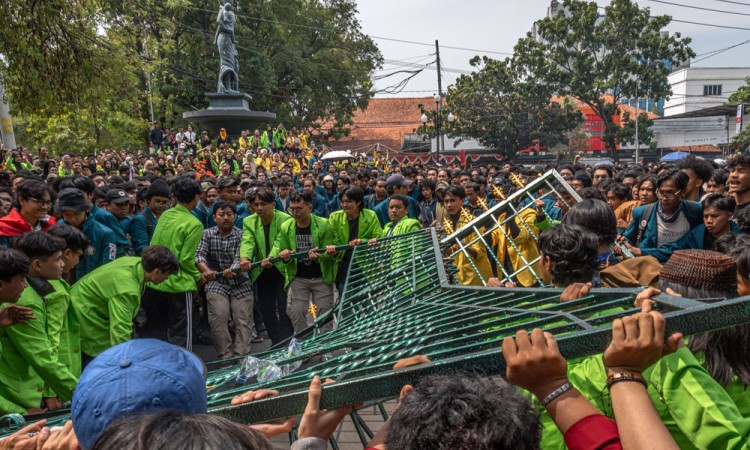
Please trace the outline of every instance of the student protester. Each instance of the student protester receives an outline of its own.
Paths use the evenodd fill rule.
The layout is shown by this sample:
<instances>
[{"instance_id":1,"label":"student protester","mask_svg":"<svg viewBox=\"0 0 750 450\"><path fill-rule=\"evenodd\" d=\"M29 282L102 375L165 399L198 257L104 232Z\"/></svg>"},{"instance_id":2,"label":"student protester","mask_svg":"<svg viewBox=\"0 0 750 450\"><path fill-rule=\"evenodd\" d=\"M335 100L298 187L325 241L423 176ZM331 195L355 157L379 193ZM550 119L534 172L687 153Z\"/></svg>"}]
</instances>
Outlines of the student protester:
<instances>
[{"instance_id":1,"label":"student protester","mask_svg":"<svg viewBox=\"0 0 750 450\"><path fill-rule=\"evenodd\" d=\"M195 256L196 266L201 274L201 278L206 284L206 292L209 324L213 343L219 359L226 359L250 354L253 331L253 289L249 277L243 273L238 274L233 271L239 268L239 251L243 232L235 226L235 204L220 199L214 206L214 222L218 225L204 230ZM235 337L233 344L229 326L230 314L234 321Z\"/></svg>"},{"instance_id":2,"label":"student protester","mask_svg":"<svg viewBox=\"0 0 750 450\"><path fill-rule=\"evenodd\" d=\"M728 193L734 196L737 205L735 211L735 216L738 216L740 212L750 204L750 154L743 153L733 157L729 162L729 168L730 170L728 184Z\"/></svg>"},{"instance_id":3,"label":"student protester","mask_svg":"<svg viewBox=\"0 0 750 450\"><path fill-rule=\"evenodd\" d=\"M683 196L690 178L683 172L672 169L663 171L657 180L656 187L657 203L638 207L633 210L633 219L625 232L621 240L634 255L648 255L653 256L663 263L669 258L669 254L663 251L665 245L677 241L693 229L702 223L703 214L702 207L699 203L683 200Z\"/></svg>"},{"instance_id":4,"label":"student protester","mask_svg":"<svg viewBox=\"0 0 750 450\"><path fill-rule=\"evenodd\" d=\"M58 280L48 280L54 289L53 293L48 294L45 298L47 308L48 334L54 356L67 367L74 376L79 377L82 371L81 356L80 323L75 309L72 304L70 292L71 287L65 280L78 264L84 252L89 245L88 239L80 230L70 225L59 223L49 229L48 234L65 240L65 248L62 253L63 269L63 276Z\"/></svg>"},{"instance_id":5,"label":"student protester","mask_svg":"<svg viewBox=\"0 0 750 450\"><path fill-rule=\"evenodd\" d=\"M420 191L422 200L419 203L420 212L419 219L422 227L427 227L434 226L436 222L438 203L436 192L437 187L435 181L427 179L420 184Z\"/></svg>"},{"instance_id":6,"label":"student protester","mask_svg":"<svg viewBox=\"0 0 750 450\"><path fill-rule=\"evenodd\" d=\"M387 200L388 196L386 186L387 179L384 177L379 177L375 179L373 187L374 193L364 196L365 208L372 210L379 205L383 201Z\"/></svg>"},{"instance_id":7,"label":"student protester","mask_svg":"<svg viewBox=\"0 0 750 450\"><path fill-rule=\"evenodd\" d=\"M64 188L58 194L58 207L63 219L62 223L72 226L82 231L88 240L88 244L79 262L75 267L75 280L79 279L96 268L115 260L116 256L116 238L113 231L94 219L90 212L92 207L82 190L74 188Z\"/></svg>"},{"instance_id":8,"label":"student protester","mask_svg":"<svg viewBox=\"0 0 750 450\"><path fill-rule=\"evenodd\" d=\"M479 241L465 247L466 252L471 261L467 260L467 256L463 251L459 251L457 244L450 248L449 254L456 253L452 260L458 271L455 277L461 285L483 285L482 281L475 271L474 266L478 268L482 277L486 282L492 275L492 271L487 254L487 247ZM447 214L446 220L453 232L457 231L469 223L473 218L470 212L463 210L465 191L462 186L452 185L444 190L443 201ZM473 234L464 239L466 245L475 239ZM444 222L443 227L447 227Z\"/></svg>"},{"instance_id":9,"label":"student protester","mask_svg":"<svg viewBox=\"0 0 750 450\"><path fill-rule=\"evenodd\" d=\"M158 285L179 271L179 264L175 256L168 248L161 246L151 246L144 249L141 257L124 257L95 270L80 280L72 287L71 296L80 324L82 358L84 367L96 356L107 349L132 338L133 330L133 321L137 314L141 301L141 295L147 282Z\"/></svg>"},{"instance_id":10,"label":"student protester","mask_svg":"<svg viewBox=\"0 0 750 450\"><path fill-rule=\"evenodd\" d=\"M397 173L388 177L386 184L386 188L388 196L395 195L401 195L406 196L409 200L409 207L408 214L409 218L415 219L419 219L419 207L415 199L408 196L412 189L412 181L404 177L402 174ZM389 205L387 201L382 201L373 210L377 215L381 228L388 222L388 211Z\"/></svg>"},{"instance_id":11,"label":"student protester","mask_svg":"<svg viewBox=\"0 0 750 450\"><path fill-rule=\"evenodd\" d=\"M212 214L211 207L218 197L218 190L210 181L202 181L200 184L201 191L200 198L198 205L194 208L192 212L195 217L198 218L202 225L206 228L208 223L209 218Z\"/></svg>"},{"instance_id":12,"label":"student protester","mask_svg":"<svg viewBox=\"0 0 750 450\"><path fill-rule=\"evenodd\" d=\"M148 188L146 192L146 206L143 211L133 216L131 221L129 230L135 255L141 255L142 251L150 244L154 231L159 219L164 211L169 207L171 195L169 187L166 182L160 179L156 179Z\"/></svg>"},{"instance_id":13,"label":"student protester","mask_svg":"<svg viewBox=\"0 0 750 450\"><path fill-rule=\"evenodd\" d=\"M527 267L507 281L512 284L506 286L501 279L505 277L501 269L497 268L498 277L490 277L486 286L503 287L513 287L517 286L532 287L539 284L538 278L541 273L538 260L539 254L535 238L539 236L540 231L536 224L537 212L534 208L528 207L521 210L516 217L506 222L502 227L495 230L492 234L492 246L498 260L508 274L513 274L525 266ZM537 200L540 204L540 212L544 215L543 201Z\"/></svg>"},{"instance_id":14,"label":"student protester","mask_svg":"<svg viewBox=\"0 0 750 450\"><path fill-rule=\"evenodd\" d=\"M195 265L195 254L203 232L203 225L190 211L198 205L200 190L197 180L180 175L172 185L171 190L176 202L175 206L164 212L157 223L151 245L160 245L169 249L179 259L180 271L161 284L147 283L142 298L142 305L146 313L147 322L143 330L144 337L153 337L192 349L192 312L193 298L200 275Z\"/></svg>"},{"instance_id":15,"label":"student protester","mask_svg":"<svg viewBox=\"0 0 750 450\"><path fill-rule=\"evenodd\" d=\"M693 249L713 250L717 240L723 236L742 234L736 222L732 220L736 205L733 197L721 194L709 194L702 200L704 223L697 226L679 240L660 248L660 251L671 256L676 250Z\"/></svg>"},{"instance_id":16,"label":"student protester","mask_svg":"<svg viewBox=\"0 0 750 450\"><path fill-rule=\"evenodd\" d=\"M40 180L32 179L26 179L16 187L16 199L12 208L7 216L0 218L0 245L8 246L11 238L31 231L45 231L56 222L54 217L50 216L49 212L53 203L53 199L47 185Z\"/></svg>"},{"instance_id":17,"label":"student protester","mask_svg":"<svg viewBox=\"0 0 750 450\"><path fill-rule=\"evenodd\" d=\"M240 248L240 266L244 272L252 271L252 281L257 287L257 302L269 337L274 345L291 336L294 331L291 321L286 313L287 294L284 290L283 262L270 263L269 259L272 247L284 222L291 220L290 215L274 209L275 201L273 191L268 188L259 188L251 194L252 209L256 212L244 220L242 240ZM254 261L262 261L259 268L252 265Z\"/></svg>"},{"instance_id":18,"label":"student protester","mask_svg":"<svg viewBox=\"0 0 750 450\"><path fill-rule=\"evenodd\" d=\"M302 191L309 192L312 196L312 208L313 206L312 214L324 218L328 218L329 214L328 210L327 203L323 197L316 190L316 185L314 180L310 177L303 180L302 185Z\"/></svg>"},{"instance_id":19,"label":"student protester","mask_svg":"<svg viewBox=\"0 0 750 450\"><path fill-rule=\"evenodd\" d=\"M276 184L275 208L282 212L287 213L290 206L290 196L289 196L292 185L291 181L283 179L280 179Z\"/></svg>"},{"instance_id":20,"label":"student protester","mask_svg":"<svg viewBox=\"0 0 750 450\"><path fill-rule=\"evenodd\" d=\"M106 192L104 207L99 215L100 222L112 230L115 235L117 247L117 257L126 256L130 249L130 243L127 236L126 231L129 225L130 196L127 192L121 189L111 189Z\"/></svg>"},{"instance_id":21,"label":"student protester","mask_svg":"<svg viewBox=\"0 0 750 450\"><path fill-rule=\"evenodd\" d=\"M722 194L726 193L727 189L727 183L729 175L725 169L720 169L714 171L710 179L706 183L706 190L707 194L716 194L714 193Z\"/></svg>"},{"instance_id":22,"label":"student protester","mask_svg":"<svg viewBox=\"0 0 750 450\"><path fill-rule=\"evenodd\" d=\"M63 363L57 359L48 335L48 315L45 297L54 292L54 288L48 281L61 279L63 267L62 253L67 244L61 239L42 232L31 232L17 238L13 241L14 247L28 256L30 262L27 285L18 301L18 305L30 307L36 320L8 327L0 328L0 342L2 350L0 354L0 396L15 405L11 410L1 412L10 413L30 414L40 412L44 409L56 409L62 406L62 402L70 400L78 380ZM52 390L54 397L43 397Z\"/></svg>"},{"instance_id":23,"label":"student protester","mask_svg":"<svg viewBox=\"0 0 750 450\"><path fill-rule=\"evenodd\" d=\"M409 203L407 196L396 194L389 197L388 201L389 205L388 212L390 222L386 224L383 230L383 236L394 236L408 233L419 230L423 227L418 220L407 217L408 213Z\"/></svg>"},{"instance_id":24,"label":"student protester","mask_svg":"<svg viewBox=\"0 0 750 450\"><path fill-rule=\"evenodd\" d=\"M282 224L271 252L272 256L279 256L284 262L283 271L285 278L284 288L288 290L287 314L291 320L295 332L302 331L309 326L306 318L310 303L314 305L318 316L333 308L333 286L335 274L335 264L334 257L313 251L333 244L333 235L328 221L312 214L312 199L310 193L304 191L299 193L295 192L290 195L289 212L294 220L287 221ZM308 255L291 261L290 254L308 251Z\"/></svg>"},{"instance_id":25,"label":"student protester","mask_svg":"<svg viewBox=\"0 0 750 450\"><path fill-rule=\"evenodd\" d=\"M598 268L597 260L599 243L597 237L593 232L578 225L560 224L543 233L539 236L540 266L544 283L558 287L565 287L573 283L586 283L591 281L596 273Z\"/></svg>"},{"instance_id":26,"label":"student protester","mask_svg":"<svg viewBox=\"0 0 750 450\"><path fill-rule=\"evenodd\" d=\"M355 186L351 186L342 191L340 198L342 209L331 214L329 218L329 222L333 235L333 245L327 247L326 254L330 256L337 256L338 262L335 281L339 296L343 293L344 284L352 262L352 250L348 249L342 254L338 254L334 247L347 244L353 247L369 240L382 237L382 230L375 212L364 208L364 199L361 190Z\"/></svg>"},{"instance_id":27,"label":"student protester","mask_svg":"<svg viewBox=\"0 0 750 450\"><path fill-rule=\"evenodd\" d=\"M691 201L699 202L703 194L703 185L711 179L714 170L710 161L700 158L690 154L689 156L679 161L676 167L690 177L689 178L688 184L685 190L684 199Z\"/></svg>"}]
</instances>

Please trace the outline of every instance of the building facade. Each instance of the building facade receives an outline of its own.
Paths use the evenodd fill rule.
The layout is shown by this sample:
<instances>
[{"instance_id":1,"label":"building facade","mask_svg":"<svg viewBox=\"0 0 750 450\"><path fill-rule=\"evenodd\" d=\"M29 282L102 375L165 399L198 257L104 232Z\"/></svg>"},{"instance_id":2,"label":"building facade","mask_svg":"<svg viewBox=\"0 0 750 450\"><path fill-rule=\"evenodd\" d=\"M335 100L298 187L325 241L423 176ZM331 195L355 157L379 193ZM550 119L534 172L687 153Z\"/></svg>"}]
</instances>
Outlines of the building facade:
<instances>
[{"instance_id":1,"label":"building facade","mask_svg":"<svg viewBox=\"0 0 750 450\"><path fill-rule=\"evenodd\" d=\"M745 85L746 79L750 74L750 67L718 68L689 67L676 70L668 75L668 81L671 85L673 94L666 102L664 108L664 116L669 117L723 105L734 92L741 86Z\"/></svg>"}]
</instances>

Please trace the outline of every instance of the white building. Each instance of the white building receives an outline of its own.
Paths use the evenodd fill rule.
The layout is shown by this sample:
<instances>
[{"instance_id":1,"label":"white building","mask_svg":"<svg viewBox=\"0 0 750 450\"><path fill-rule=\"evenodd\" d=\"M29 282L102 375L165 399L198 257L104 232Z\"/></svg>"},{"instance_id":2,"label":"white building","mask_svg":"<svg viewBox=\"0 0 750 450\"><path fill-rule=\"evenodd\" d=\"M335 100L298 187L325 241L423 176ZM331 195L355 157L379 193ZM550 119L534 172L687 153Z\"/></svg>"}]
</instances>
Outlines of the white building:
<instances>
[{"instance_id":1,"label":"white building","mask_svg":"<svg viewBox=\"0 0 750 450\"><path fill-rule=\"evenodd\" d=\"M750 67L720 68L686 67L688 68L680 68L669 74L668 78L673 94L665 103L664 112L665 117L673 116L722 105L741 86L746 84L746 79L750 74Z\"/></svg>"}]
</instances>

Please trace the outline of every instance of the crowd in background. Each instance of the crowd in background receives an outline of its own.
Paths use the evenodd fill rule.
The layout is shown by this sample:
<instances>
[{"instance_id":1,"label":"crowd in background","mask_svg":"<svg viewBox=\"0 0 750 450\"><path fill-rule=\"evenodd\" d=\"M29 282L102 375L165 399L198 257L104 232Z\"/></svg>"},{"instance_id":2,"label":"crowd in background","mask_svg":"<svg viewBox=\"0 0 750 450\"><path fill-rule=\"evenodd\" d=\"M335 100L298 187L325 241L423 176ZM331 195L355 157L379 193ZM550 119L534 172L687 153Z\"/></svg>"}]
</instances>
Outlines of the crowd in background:
<instances>
[{"instance_id":1,"label":"crowd in background","mask_svg":"<svg viewBox=\"0 0 750 450\"><path fill-rule=\"evenodd\" d=\"M57 409L72 401L73 424L51 436L42 423L16 437L19 448L34 448L43 435L50 449L76 441L84 448L153 448L182 447L164 434L169 423L183 439L205 442L201 448L271 448L265 437L290 430L291 424L251 428L200 415L207 412L201 362L190 353L194 340L210 340L220 361L246 355L266 338L276 345L310 326L316 316L334 308L352 264L352 246L433 226L441 237L457 231L553 168L562 177L514 201L520 212L483 242L466 239L465 251L445 250L446 263L457 268L454 283L509 288L552 286L562 288L562 302L585 297L593 287L651 286L637 300L640 313L613 322L613 341L603 354L566 364L549 332L521 331L503 343L507 380L531 394L477 377L432 377L402 391L402 405L371 443L373 448L617 448L725 448L743 445L750 428L745 389L750 381L750 327L737 327L689 338L684 346L680 335L664 336L664 320L648 300L662 290L693 299L722 299L750 293L750 215L750 155L739 154L719 163L692 156L676 163L640 165L563 163L544 166L394 163L377 154L339 161L327 158L327 149L311 146L309 134L280 124L230 137L223 128L218 136L196 135L191 126L163 130L155 122L148 151L106 150L90 155L19 148L6 152L0 182L0 258L0 346L0 412L27 415ZM298 426L299 448L320 448L351 407L319 412L320 380L314 379L310 389L310 403ZM154 393L176 388L156 381L120 400L115 392L134 379L161 379L165 374L178 380L185 398L153 408ZM235 402L253 401L275 393L258 391L239 396ZM118 410L155 413L118 421ZM103 421L91 416L113 404ZM125 370L115 375L106 368L118 364ZM398 363L423 364L425 356ZM137 434L145 438L135 444L126 437Z\"/></svg>"}]
</instances>

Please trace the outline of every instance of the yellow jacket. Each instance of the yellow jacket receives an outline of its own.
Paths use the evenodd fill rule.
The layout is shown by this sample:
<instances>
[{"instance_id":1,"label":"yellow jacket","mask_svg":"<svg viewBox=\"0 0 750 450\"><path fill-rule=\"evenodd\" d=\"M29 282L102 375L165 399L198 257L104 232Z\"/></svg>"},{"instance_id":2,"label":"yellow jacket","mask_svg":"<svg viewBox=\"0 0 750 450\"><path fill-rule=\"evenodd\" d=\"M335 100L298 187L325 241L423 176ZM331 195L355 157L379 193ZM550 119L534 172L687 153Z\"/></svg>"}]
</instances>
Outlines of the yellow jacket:
<instances>
[{"instance_id":1,"label":"yellow jacket","mask_svg":"<svg viewBox=\"0 0 750 450\"><path fill-rule=\"evenodd\" d=\"M476 256L469 261L468 257L462 252L457 253L454 257L453 263L457 267L458 271L456 275L457 280L463 285L469 285L484 286L486 282L492 275L492 269L488 257L486 247L480 240L469 247L476 251ZM474 216L461 214L455 227L456 231L467 225ZM474 240L477 236L473 233L462 240L464 245ZM476 266L480 273L482 278L478 276L471 262ZM485 283L481 282L483 277Z\"/></svg>"},{"instance_id":2,"label":"yellow jacket","mask_svg":"<svg viewBox=\"0 0 750 450\"><path fill-rule=\"evenodd\" d=\"M537 243L534 237L529 231L529 228L537 238L540 232L538 228L534 225L536 216L534 208L528 208L520 212L520 213L514 220L519 229L518 235L514 238L511 237L512 242L520 251L527 262L530 262L539 257L539 253ZM497 259L503 264L507 255L514 271L520 269L525 263L514 246L508 240L508 236L498 228L492 232L492 244L497 250ZM518 281L522 286L527 287L534 285L538 281L534 274L541 278L539 260L519 273L516 277ZM507 227L503 227L506 233L510 234ZM498 277L502 279L500 275L501 271L498 269Z\"/></svg>"}]
</instances>

